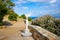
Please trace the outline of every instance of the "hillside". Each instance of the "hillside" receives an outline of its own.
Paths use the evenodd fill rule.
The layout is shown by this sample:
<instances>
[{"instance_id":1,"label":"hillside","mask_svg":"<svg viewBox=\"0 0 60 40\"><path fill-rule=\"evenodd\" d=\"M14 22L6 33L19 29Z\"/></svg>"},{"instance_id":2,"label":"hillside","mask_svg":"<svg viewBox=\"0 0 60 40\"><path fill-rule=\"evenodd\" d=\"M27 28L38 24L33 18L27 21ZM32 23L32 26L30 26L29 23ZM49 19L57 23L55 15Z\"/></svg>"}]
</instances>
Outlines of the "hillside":
<instances>
[{"instance_id":1,"label":"hillside","mask_svg":"<svg viewBox=\"0 0 60 40\"><path fill-rule=\"evenodd\" d=\"M45 16L40 17L32 21L32 24L35 25L42 26L40 27L44 28L49 31L59 36L60 36L60 19L56 18L53 17L49 15L45 15Z\"/></svg>"},{"instance_id":2,"label":"hillside","mask_svg":"<svg viewBox=\"0 0 60 40\"><path fill-rule=\"evenodd\" d=\"M17 21L10 21L8 20L8 16L6 16L4 17L3 22L5 27L7 27L7 28L21 28L21 29L23 28L23 29L26 28L24 27L25 26L24 20L22 18L17 18ZM21 28L21 27L23 27Z\"/></svg>"},{"instance_id":3,"label":"hillside","mask_svg":"<svg viewBox=\"0 0 60 40\"><path fill-rule=\"evenodd\" d=\"M22 18L18 18L17 21L10 21L8 20L8 16L5 16L3 20L4 24L4 25L0 27L6 27L1 29L0 30L0 40L35 40L31 37L22 37L21 34L22 32L20 31L25 29L25 24L23 19Z\"/></svg>"}]
</instances>

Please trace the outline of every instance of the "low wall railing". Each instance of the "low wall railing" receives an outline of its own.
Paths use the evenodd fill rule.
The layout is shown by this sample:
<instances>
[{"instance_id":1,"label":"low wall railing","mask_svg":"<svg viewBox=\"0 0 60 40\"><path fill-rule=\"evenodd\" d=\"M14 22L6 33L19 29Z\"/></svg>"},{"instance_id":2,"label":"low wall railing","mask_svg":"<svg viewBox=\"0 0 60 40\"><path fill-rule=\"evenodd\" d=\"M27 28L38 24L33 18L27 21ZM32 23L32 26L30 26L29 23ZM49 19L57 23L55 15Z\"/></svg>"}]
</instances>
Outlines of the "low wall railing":
<instances>
[{"instance_id":1,"label":"low wall railing","mask_svg":"<svg viewBox=\"0 0 60 40\"><path fill-rule=\"evenodd\" d=\"M37 40L58 40L58 36L42 28L38 26L30 25L29 26L30 32L31 32L34 39Z\"/></svg>"}]
</instances>

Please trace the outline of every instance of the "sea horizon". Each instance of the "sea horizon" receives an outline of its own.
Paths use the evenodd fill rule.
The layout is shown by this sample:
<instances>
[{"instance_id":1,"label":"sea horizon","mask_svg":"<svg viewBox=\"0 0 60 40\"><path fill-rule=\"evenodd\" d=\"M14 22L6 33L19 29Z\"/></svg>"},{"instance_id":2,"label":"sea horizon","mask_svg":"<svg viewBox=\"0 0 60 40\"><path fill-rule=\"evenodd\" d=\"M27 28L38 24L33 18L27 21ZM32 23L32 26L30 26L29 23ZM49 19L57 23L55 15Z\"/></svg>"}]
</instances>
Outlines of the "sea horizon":
<instances>
[{"instance_id":1,"label":"sea horizon","mask_svg":"<svg viewBox=\"0 0 60 40\"><path fill-rule=\"evenodd\" d=\"M40 17L29 17L33 19L35 19ZM60 18L60 17L56 16L53 18Z\"/></svg>"}]
</instances>

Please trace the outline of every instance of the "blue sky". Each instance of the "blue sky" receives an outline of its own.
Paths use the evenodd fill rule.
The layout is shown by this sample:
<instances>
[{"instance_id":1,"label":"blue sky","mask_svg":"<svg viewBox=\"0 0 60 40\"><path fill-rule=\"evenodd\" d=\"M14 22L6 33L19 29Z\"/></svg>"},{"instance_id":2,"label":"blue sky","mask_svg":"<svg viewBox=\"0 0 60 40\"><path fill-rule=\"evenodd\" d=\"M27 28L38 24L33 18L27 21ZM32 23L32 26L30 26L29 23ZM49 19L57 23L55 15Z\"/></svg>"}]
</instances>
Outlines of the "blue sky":
<instances>
[{"instance_id":1,"label":"blue sky","mask_svg":"<svg viewBox=\"0 0 60 40\"><path fill-rule=\"evenodd\" d=\"M60 16L60 0L12 0L13 3L15 3L15 7L12 9L19 15L32 13L31 14L32 17L37 17L48 14L53 16L57 16L60 17L59 14Z\"/></svg>"}]
</instances>

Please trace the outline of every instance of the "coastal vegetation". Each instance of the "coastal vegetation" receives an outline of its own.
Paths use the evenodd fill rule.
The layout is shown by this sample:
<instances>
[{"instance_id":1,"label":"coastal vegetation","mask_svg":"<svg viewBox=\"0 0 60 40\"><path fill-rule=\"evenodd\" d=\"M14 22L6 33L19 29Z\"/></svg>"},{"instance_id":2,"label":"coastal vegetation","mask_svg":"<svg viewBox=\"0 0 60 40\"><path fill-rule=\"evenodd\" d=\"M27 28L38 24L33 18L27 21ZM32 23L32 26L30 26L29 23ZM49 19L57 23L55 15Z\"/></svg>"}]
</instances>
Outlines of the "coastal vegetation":
<instances>
[{"instance_id":1,"label":"coastal vegetation","mask_svg":"<svg viewBox=\"0 0 60 40\"><path fill-rule=\"evenodd\" d=\"M19 17L25 19L26 19L26 18L25 14L23 14ZM28 21L32 21L32 18L30 17L28 17Z\"/></svg>"},{"instance_id":2,"label":"coastal vegetation","mask_svg":"<svg viewBox=\"0 0 60 40\"><path fill-rule=\"evenodd\" d=\"M4 24L3 23L2 21L4 16L11 13L13 11L12 8L16 5L12 2L10 1L12 0L0 0L0 26Z\"/></svg>"},{"instance_id":3,"label":"coastal vegetation","mask_svg":"<svg viewBox=\"0 0 60 40\"><path fill-rule=\"evenodd\" d=\"M15 13L13 13L9 15L8 19L11 21L17 21L17 16L19 16Z\"/></svg>"},{"instance_id":4,"label":"coastal vegetation","mask_svg":"<svg viewBox=\"0 0 60 40\"><path fill-rule=\"evenodd\" d=\"M25 19L26 19L25 14L23 14L19 17Z\"/></svg>"},{"instance_id":5,"label":"coastal vegetation","mask_svg":"<svg viewBox=\"0 0 60 40\"><path fill-rule=\"evenodd\" d=\"M51 32L59 36L60 36L60 19L59 18L55 18L49 15L45 15L45 16L40 17L32 21L33 26L34 25L37 25L45 29L46 29Z\"/></svg>"}]
</instances>

